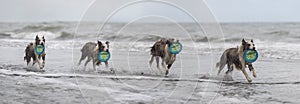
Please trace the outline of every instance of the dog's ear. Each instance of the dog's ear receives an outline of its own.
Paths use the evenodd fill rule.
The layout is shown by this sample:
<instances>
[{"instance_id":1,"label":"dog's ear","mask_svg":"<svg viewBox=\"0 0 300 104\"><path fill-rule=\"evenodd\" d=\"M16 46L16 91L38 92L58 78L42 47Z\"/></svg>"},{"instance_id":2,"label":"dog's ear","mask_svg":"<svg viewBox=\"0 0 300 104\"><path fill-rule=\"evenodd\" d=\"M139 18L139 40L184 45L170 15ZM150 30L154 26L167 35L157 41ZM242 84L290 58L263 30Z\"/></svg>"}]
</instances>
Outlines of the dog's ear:
<instances>
[{"instance_id":1,"label":"dog's ear","mask_svg":"<svg viewBox=\"0 0 300 104\"><path fill-rule=\"evenodd\" d=\"M253 43L254 43L252 38L251 41Z\"/></svg>"},{"instance_id":2,"label":"dog's ear","mask_svg":"<svg viewBox=\"0 0 300 104\"><path fill-rule=\"evenodd\" d=\"M242 41L242 45L245 45L246 43L246 42L243 37Z\"/></svg>"},{"instance_id":3,"label":"dog's ear","mask_svg":"<svg viewBox=\"0 0 300 104\"><path fill-rule=\"evenodd\" d=\"M166 44L170 44L170 40L168 40L167 39Z\"/></svg>"},{"instance_id":4,"label":"dog's ear","mask_svg":"<svg viewBox=\"0 0 300 104\"><path fill-rule=\"evenodd\" d=\"M106 40L105 44L109 45L109 42L107 41Z\"/></svg>"},{"instance_id":5,"label":"dog's ear","mask_svg":"<svg viewBox=\"0 0 300 104\"><path fill-rule=\"evenodd\" d=\"M98 45L101 46L102 46L102 43L99 39L98 41Z\"/></svg>"},{"instance_id":6,"label":"dog's ear","mask_svg":"<svg viewBox=\"0 0 300 104\"><path fill-rule=\"evenodd\" d=\"M38 40L39 38L37 34L35 40Z\"/></svg>"},{"instance_id":7,"label":"dog's ear","mask_svg":"<svg viewBox=\"0 0 300 104\"><path fill-rule=\"evenodd\" d=\"M42 38L45 43L45 40L44 35Z\"/></svg>"}]
</instances>

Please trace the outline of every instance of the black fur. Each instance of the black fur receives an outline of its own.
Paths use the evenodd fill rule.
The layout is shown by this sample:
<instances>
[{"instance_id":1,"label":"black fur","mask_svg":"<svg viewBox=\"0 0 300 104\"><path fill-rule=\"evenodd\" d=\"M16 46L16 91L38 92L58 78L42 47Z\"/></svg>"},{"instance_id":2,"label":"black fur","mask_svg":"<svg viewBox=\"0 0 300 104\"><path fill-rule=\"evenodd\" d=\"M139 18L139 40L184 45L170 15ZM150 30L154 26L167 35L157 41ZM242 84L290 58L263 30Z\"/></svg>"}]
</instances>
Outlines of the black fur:
<instances>
[{"instance_id":1,"label":"black fur","mask_svg":"<svg viewBox=\"0 0 300 104\"><path fill-rule=\"evenodd\" d=\"M41 40L38 36L38 34L35 38L35 42L33 43L28 44L25 49L25 53L24 60L26 61L27 65L31 62L31 59L33 59L33 64L31 65L34 65L37 61L41 70L42 68L43 70L45 63L45 58L46 54L45 52L39 55L35 53L35 46L37 45L41 45L45 46L45 40L44 35ZM40 60L42 57L43 62L41 63L40 64Z\"/></svg>"}]
</instances>

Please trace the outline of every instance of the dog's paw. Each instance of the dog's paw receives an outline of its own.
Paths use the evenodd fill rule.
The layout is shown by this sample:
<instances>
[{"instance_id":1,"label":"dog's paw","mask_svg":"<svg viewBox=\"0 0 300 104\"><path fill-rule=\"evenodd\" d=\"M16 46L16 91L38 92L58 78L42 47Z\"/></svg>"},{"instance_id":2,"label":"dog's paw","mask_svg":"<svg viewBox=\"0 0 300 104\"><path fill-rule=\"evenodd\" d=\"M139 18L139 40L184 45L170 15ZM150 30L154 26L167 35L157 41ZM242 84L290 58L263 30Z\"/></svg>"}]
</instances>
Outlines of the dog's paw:
<instances>
[{"instance_id":1,"label":"dog's paw","mask_svg":"<svg viewBox=\"0 0 300 104\"><path fill-rule=\"evenodd\" d=\"M247 81L250 83L253 81L250 79Z\"/></svg>"},{"instance_id":2,"label":"dog's paw","mask_svg":"<svg viewBox=\"0 0 300 104\"><path fill-rule=\"evenodd\" d=\"M45 69L42 69L41 72L45 72Z\"/></svg>"},{"instance_id":3,"label":"dog's paw","mask_svg":"<svg viewBox=\"0 0 300 104\"><path fill-rule=\"evenodd\" d=\"M169 70L166 70L165 76L168 76L169 72Z\"/></svg>"},{"instance_id":4,"label":"dog's paw","mask_svg":"<svg viewBox=\"0 0 300 104\"><path fill-rule=\"evenodd\" d=\"M44 70L44 66L41 66L40 69L43 70Z\"/></svg>"},{"instance_id":5,"label":"dog's paw","mask_svg":"<svg viewBox=\"0 0 300 104\"><path fill-rule=\"evenodd\" d=\"M256 78L258 76L255 74L253 74L253 77Z\"/></svg>"}]
</instances>

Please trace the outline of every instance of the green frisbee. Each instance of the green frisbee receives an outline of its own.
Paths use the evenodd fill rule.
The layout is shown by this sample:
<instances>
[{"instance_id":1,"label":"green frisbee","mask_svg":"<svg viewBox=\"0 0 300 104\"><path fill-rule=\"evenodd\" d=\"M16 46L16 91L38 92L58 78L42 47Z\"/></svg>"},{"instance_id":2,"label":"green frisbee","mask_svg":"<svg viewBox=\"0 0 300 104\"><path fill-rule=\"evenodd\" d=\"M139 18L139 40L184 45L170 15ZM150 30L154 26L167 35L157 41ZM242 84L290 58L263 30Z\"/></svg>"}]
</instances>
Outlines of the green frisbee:
<instances>
[{"instance_id":1,"label":"green frisbee","mask_svg":"<svg viewBox=\"0 0 300 104\"><path fill-rule=\"evenodd\" d=\"M181 52L182 48L182 44L180 43L172 43L170 46L170 51L169 49L170 53L175 54L177 54Z\"/></svg>"},{"instance_id":2,"label":"green frisbee","mask_svg":"<svg viewBox=\"0 0 300 104\"><path fill-rule=\"evenodd\" d=\"M251 49L247 50L244 52L244 58L246 62L250 63L255 62L258 58L258 52L255 50L249 50Z\"/></svg>"},{"instance_id":3,"label":"green frisbee","mask_svg":"<svg viewBox=\"0 0 300 104\"><path fill-rule=\"evenodd\" d=\"M36 45L35 50L36 54L38 54L39 55L44 53L45 49L46 48L42 45Z\"/></svg>"},{"instance_id":4,"label":"green frisbee","mask_svg":"<svg viewBox=\"0 0 300 104\"><path fill-rule=\"evenodd\" d=\"M98 60L102 62L107 62L110 58L111 54L110 56L110 52L106 52L102 51L98 53Z\"/></svg>"}]
</instances>

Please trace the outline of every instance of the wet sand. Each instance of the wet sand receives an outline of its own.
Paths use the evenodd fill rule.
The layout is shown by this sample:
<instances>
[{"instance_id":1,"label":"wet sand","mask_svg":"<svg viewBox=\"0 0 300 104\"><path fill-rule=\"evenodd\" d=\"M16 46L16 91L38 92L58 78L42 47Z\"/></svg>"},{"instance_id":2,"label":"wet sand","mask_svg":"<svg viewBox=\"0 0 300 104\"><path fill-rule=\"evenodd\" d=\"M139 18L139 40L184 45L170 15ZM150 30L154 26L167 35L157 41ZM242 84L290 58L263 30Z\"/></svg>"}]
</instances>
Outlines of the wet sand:
<instances>
[{"instance_id":1,"label":"wet sand","mask_svg":"<svg viewBox=\"0 0 300 104\"><path fill-rule=\"evenodd\" d=\"M0 93L1 103L28 103L32 104L43 103L72 103L76 104L89 103L183 103L189 103L193 104L206 103L220 104L245 103L270 103L274 104L289 103L300 103L298 94L300 94L299 81L300 77L298 69L300 67L299 60L272 59L268 58L260 57L258 61L254 63L254 68L256 68L258 77L256 78L250 77L254 80L252 84L248 84L241 71L234 71L232 74L234 81L222 81L223 75L216 76L217 71L214 62L219 58L219 54L213 55L199 55L183 53L178 56L177 60L171 70L170 74L166 79L156 68L156 63L154 62L151 70L148 65L148 61L150 57L149 53L145 52L127 52L112 51L112 57L110 61L110 68L116 72L114 73L100 65L97 73L92 69L91 62L88 66L87 71L82 70L83 66L73 66L77 62L80 54L78 49L74 49L74 53L69 49L62 50L52 49L47 49L46 66L46 72L42 72L26 71L29 69L34 69L34 67L26 67L24 60L23 62L24 49L20 48L9 48L1 47L0 50L0 73L1 89Z\"/></svg>"}]
</instances>

